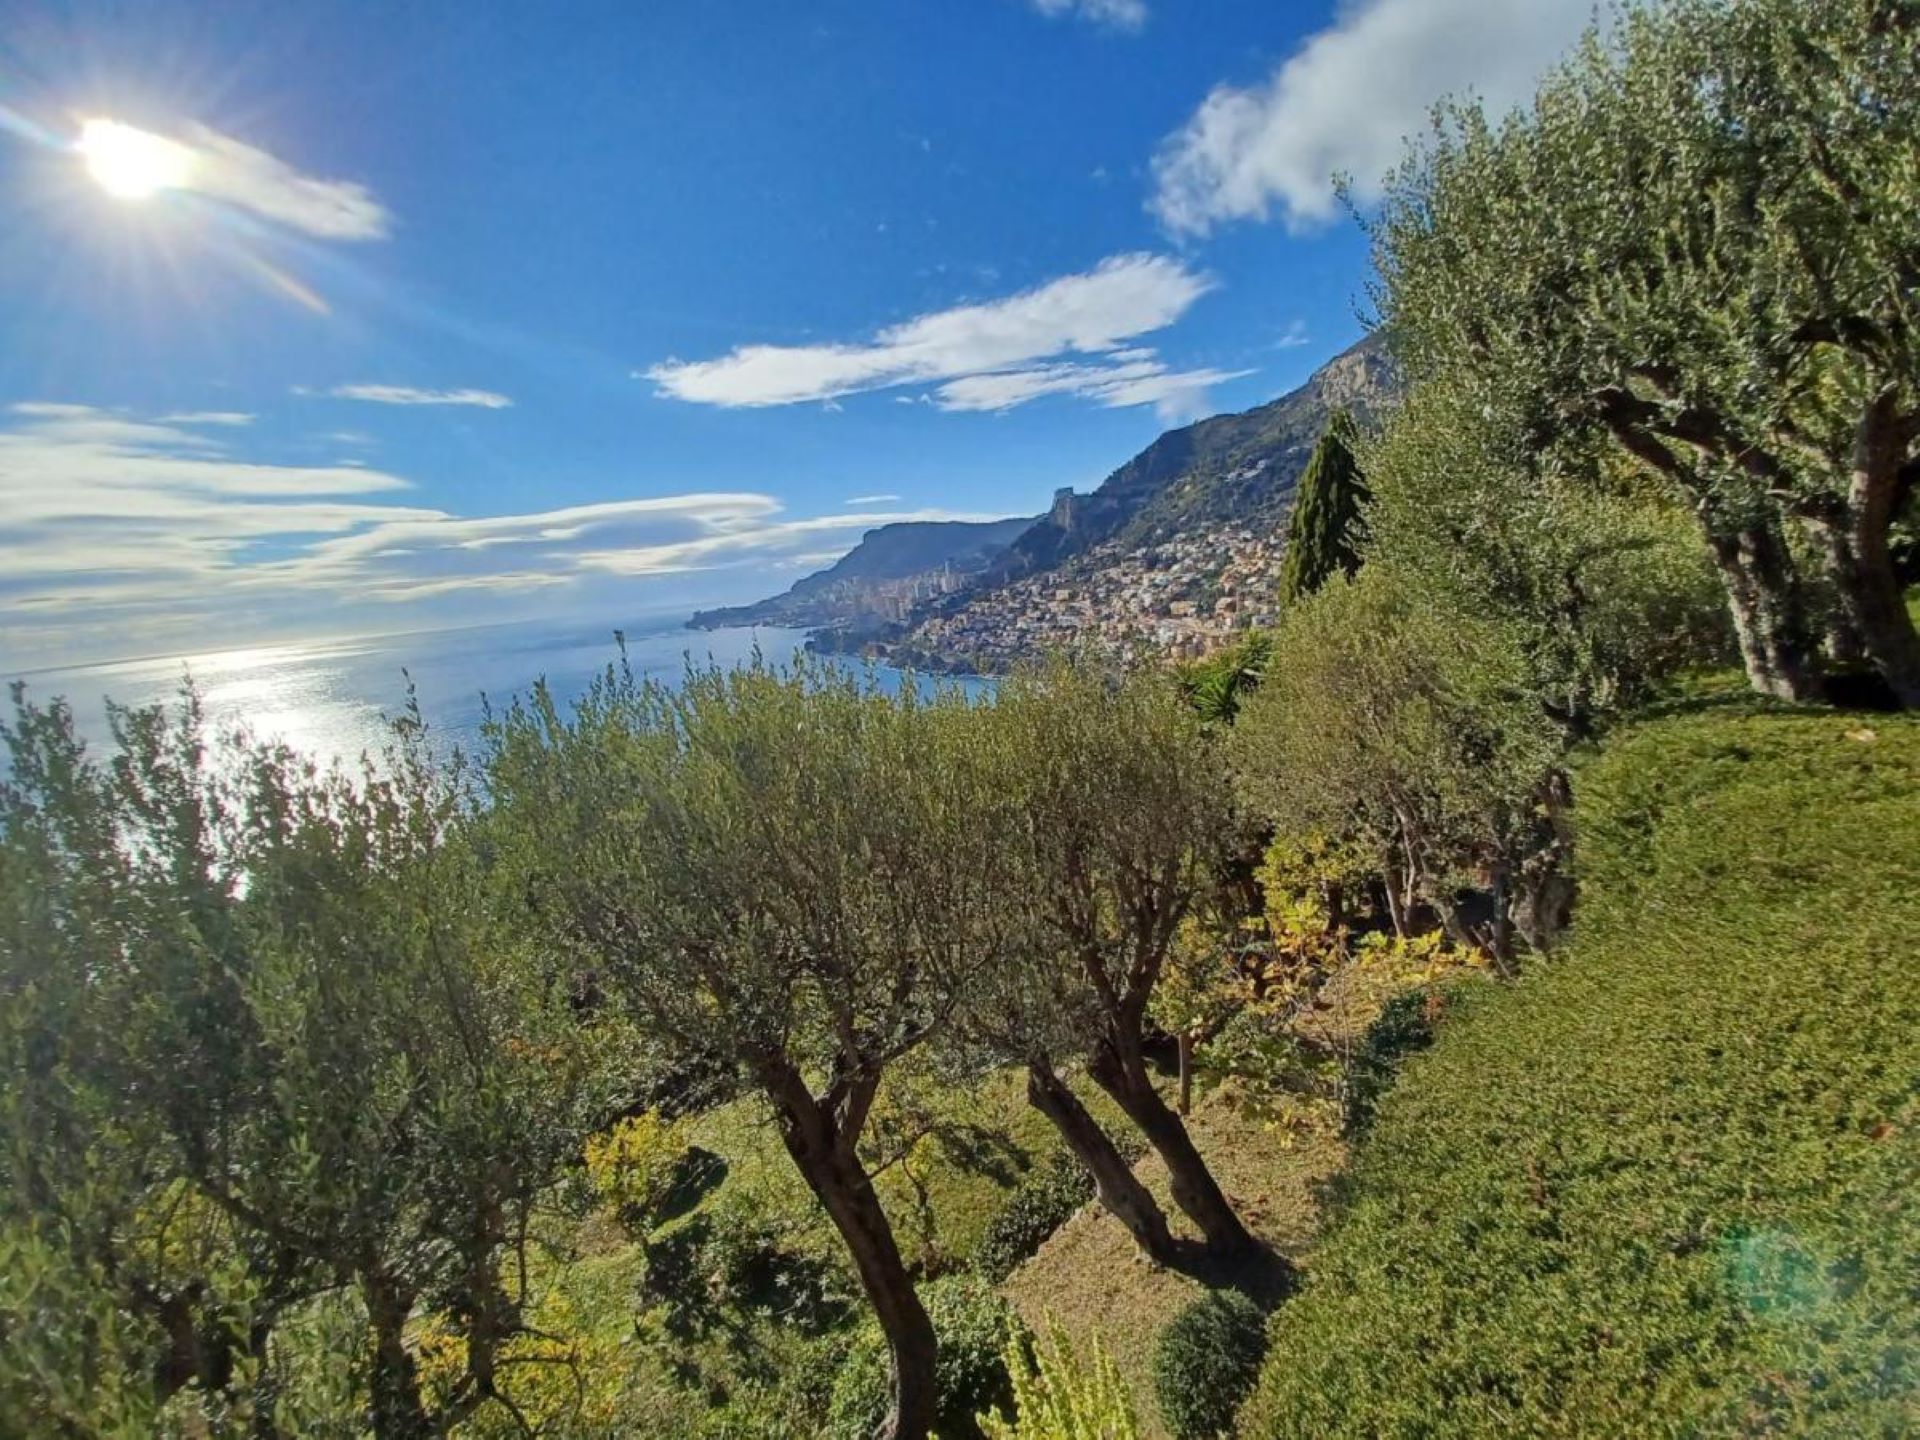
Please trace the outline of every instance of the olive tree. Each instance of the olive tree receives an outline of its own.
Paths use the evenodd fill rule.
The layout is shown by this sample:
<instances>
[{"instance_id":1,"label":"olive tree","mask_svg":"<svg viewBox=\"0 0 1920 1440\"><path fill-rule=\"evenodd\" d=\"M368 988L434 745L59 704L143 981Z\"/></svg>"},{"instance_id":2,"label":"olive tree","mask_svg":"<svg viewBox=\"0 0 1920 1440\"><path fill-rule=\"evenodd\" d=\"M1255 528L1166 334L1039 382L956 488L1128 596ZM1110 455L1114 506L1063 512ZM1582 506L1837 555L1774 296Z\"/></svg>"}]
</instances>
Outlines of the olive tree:
<instances>
[{"instance_id":1,"label":"olive tree","mask_svg":"<svg viewBox=\"0 0 1920 1440\"><path fill-rule=\"evenodd\" d=\"M1005 907L1030 920L1030 953L1020 962L1025 984L1063 998L1039 1014L1071 1016L1090 1077L1138 1127L1168 1167L1173 1199L1219 1253L1245 1249L1252 1241L1174 1109L1160 1096L1146 1062L1148 1009L1185 919L1208 887L1234 836L1228 789L1221 760L1171 677L1141 673L1115 682L1095 669L1061 661L1003 681L989 713L993 790L1000 802L994 871ZM1116 1193L1116 1214L1137 1207L1137 1201ZM1148 1214L1135 1237L1157 1239Z\"/></svg>"},{"instance_id":2,"label":"olive tree","mask_svg":"<svg viewBox=\"0 0 1920 1440\"><path fill-rule=\"evenodd\" d=\"M127 864L108 778L85 752L66 706L28 707L16 686L14 719L0 728L6 759L0 786L0 1110L0 1411L37 1416L62 1433L126 1436L154 1434L163 1407L190 1384L213 1402L234 1400L249 1361L257 1362L278 1307L309 1292L310 1276L282 1272L278 1286L250 1270L230 1228L182 1188L162 1130L145 1108L124 1105L113 1083L124 1048L125 959L139 944L123 907Z\"/></svg>"},{"instance_id":3,"label":"olive tree","mask_svg":"<svg viewBox=\"0 0 1920 1440\"><path fill-rule=\"evenodd\" d=\"M431 757L413 720L379 766L323 770L282 747L237 736L206 737L191 695L181 709L115 712L116 753L100 768L71 740L64 712L24 720L24 728L57 735L12 813L91 816L62 830L80 881L62 901L61 929L88 942L51 952L63 985L112 1044L73 1049L76 1079L101 1101L101 1133L142 1137L147 1169L134 1177L143 1211L212 1213L268 1299L347 1292L364 1310L366 1345L360 1369L368 1424L381 1438L435 1435L490 1404L515 1410L508 1383L526 1295L525 1242L531 1214L608 1100L595 1078L614 1036L583 1033L562 988L493 904L481 836L460 776ZM432 1310L463 1343L459 1374L427 1395L408 1341L408 1326ZM193 1379L208 1381L221 1353L195 1351Z\"/></svg>"},{"instance_id":4,"label":"olive tree","mask_svg":"<svg viewBox=\"0 0 1920 1440\"><path fill-rule=\"evenodd\" d=\"M512 1344L524 1331L527 1231L535 1208L613 1100L605 1068L622 1044L613 1024L582 1026L569 1004L564 979L494 901L485 834L459 769L434 760L413 722L403 722L401 741L380 769L317 771L280 747L245 745L223 767L238 774L218 811L220 868L246 881L227 920L193 944L222 943L246 982L240 1034L251 1042L232 1077L235 1111L190 1112L177 1122L193 1178L228 1210L287 1250L324 1260L359 1293L371 1325L370 1392L376 1431L401 1437L437 1433L487 1404L515 1410L507 1371L528 1361ZM430 1402L422 1395L405 1328L421 1308L448 1319L464 1350L461 1373ZM224 1085L226 1058L212 1045L192 1057ZM174 778L162 767L154 793L164 798Z\"/></svg>"},{"instance_id":5,"label":"olive tree","mask_svg":"<svg viewBox=\"0 0 1920 1440\"><path fill-rule=\"evenodd\" d=\"M1375 489L1367 510L1367 563L1384 570L1406 604L1460 634L1493 631L1494 653L1510 653L1514 699L1537 706L1566 745L1580 742L1647 699L1657 685L1682 667L1717 660L1730 648L1724 601L1686 511L1603 442L1538 449L1512 417L1476 401L1469 386L1444 378L1417 384L1363 451ZM1563 867L1571 844L1568 777L1557 760L1539 774L1526 803L1515 806L1499 847L1505 858L1496 866L1515 927L1536 948L1550 942L1565 920L1572 887Z\"/></svg>"},{"instance_id":6,"label":"olive tree","mask_svg":"<svg viewBox=\"0 0 1920 1440\"><path fill-rule=\"evenodd\" d=\"M1402 936L1412 932L1416 905L1430 906L1455 939L1506 958L1513 887L1524 877L1540 783L1561 754L1561 733L1531 692L1529 669L1510 625L1482 614L1435 611L1385 567L1368 563L1352 581L1339 576L1282 618L1276 636L1276 663L1243 708L1230 742L1239 788L1249 808L1289 837L1336 836L1374 857L1393 924ZM1463 918L1454 897L1485 879L1495 896L1495 918L1479 933Z\"/></svg>"},{"instance_id":7,"label":"olive tree","mask_svg":"<svg viewBox=\"0 0 1920 1440\"><path fill-rule=\"evenodd\" d=\"M1448 378L1416 385L1362 451L1374 487L1367 509L1367 561L1392 571L1396 585L1432 612L1500 622L1524 659L1524 687L1571 742L1587 738L1608 720L1646 701L1654 686L1680 668L1713 660L1726 650L1725 606L1685 510L1601 445L1539 450L1512 416L1478 402L1469 386Z\"/></svg>"},{"instance_id":8,"label":"olive tree","mask_svg":"<svg viewBox=\"0 0 1920 1440\"><path fill-rule=\"evenodd\" d=\"M1092 1177L1100 1204L1128 1230L1143 1254L1163 1264L1175 1260L1176 1250L1165 1214L1106 1129L1083 1102L1061 1070L1063 1062L1080 1057L1100 1018L1080 970L1061 965L1058 935L1017 898L1027 887L1018 882L1005 886L1006 903L996 913L995 943L977 947L961 1000L941 1039L942 1049L959 1056L963 1070L982 1062L1025 1069L1028 1102L1052 1124L1062 1141ZM1005 835L1004 825L1023 824L1018 790L991 792L978 821ZM1003 864L1019 864L1020 847L1011 844L996 858Z\"/></svg>"},{"instance_id":9,"label":"olive tree","mask_svg":"<svg viewBox=\"0 0 1920 1440\"><path fill-rule=\"evenodd\" d=\"M949 763L952 732L968 715L957 691L923 700L910 683L897 692L809 663L784 672L759 661L738 671L692 670L678 688L637 681L623 664L607 672L566 714L544 690L494 724L488 774L536 920L635 1022L669 1064L723 1069L764 1097L786 1151L838 1231L889 1346L894 1401L879 1433L892 1437L925 1436L936 1414L935 1337L857 1147L884 1073L943 1023L992 901L972 767Z\"/></svg>"},{"instance_id":10,"label":"olive tree","mask_svg":"<svg viewBox=\"0 0 1920 1440\"><path fill-rule=\"evenodd\" d=\"M1447 376L1524 415L1536 445L1597 432L1658 476L1693 513L1722 581L1751 682L1766 694L1805 699L1819 687L1810 599L1824 581L1835 591L1840 648L1857 642L1904 704L1920 704L1920 648L1888 554L1888 526L1920 466L1920 339L1915 309L1920 247L1920 14L1908 0L1668 0L1628 11L1545 84L1530 109L1496 124L1474 107L1450 107L1392 185L1374 231L1382 316L1416 380ZM1796 554L1794 529L1809 535L1823 560L1811 573Z\"/></svg>"}]
</instances>

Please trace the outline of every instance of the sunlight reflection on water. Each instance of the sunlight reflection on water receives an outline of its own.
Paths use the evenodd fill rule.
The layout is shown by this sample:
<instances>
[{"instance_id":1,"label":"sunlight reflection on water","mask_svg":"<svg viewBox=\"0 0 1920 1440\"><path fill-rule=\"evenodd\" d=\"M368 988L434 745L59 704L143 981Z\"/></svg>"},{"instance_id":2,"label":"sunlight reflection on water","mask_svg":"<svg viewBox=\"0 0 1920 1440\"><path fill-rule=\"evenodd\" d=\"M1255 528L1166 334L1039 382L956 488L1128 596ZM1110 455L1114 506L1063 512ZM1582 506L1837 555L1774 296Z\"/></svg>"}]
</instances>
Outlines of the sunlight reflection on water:
<instances>
[{"instance_id":1,"label":"sunlight reflection on water","mask_svg":"<svg viewBox=\"0 0 1920 1440\"><path fill-rule=\"evenodd\" d=\"M42 703L61 695L72 703L80 729L91 741L107 739L107 701L135 707L172 699L189 673L200 691L209 723L217 733L240 723L258 736L282 739L319 759L350 758L384 747L389 719L404 710L410 676L423 713L442 742L470 746L477 739L485 696L498 708L544 677L563 702L575 696L616 657L613 626L525 624L122 661L26 674L29 697ZM747 659L757 645L770 660L786 661L798 650L805 634L787 630L690 631L678 625L658 623L626 630L628 656L636 672L670 680L681 673L688 658L728 665Z\"/></svg>"}]
</instances>

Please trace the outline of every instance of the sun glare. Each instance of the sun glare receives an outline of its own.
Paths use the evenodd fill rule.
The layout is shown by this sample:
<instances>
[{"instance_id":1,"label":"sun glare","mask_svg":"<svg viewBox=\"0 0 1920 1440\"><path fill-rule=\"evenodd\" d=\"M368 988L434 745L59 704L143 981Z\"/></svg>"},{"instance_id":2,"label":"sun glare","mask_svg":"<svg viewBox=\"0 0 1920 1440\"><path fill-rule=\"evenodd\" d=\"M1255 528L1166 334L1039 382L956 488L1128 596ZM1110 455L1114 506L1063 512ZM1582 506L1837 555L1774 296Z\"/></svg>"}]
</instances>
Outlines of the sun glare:
<instances>
[{"instance_id":1,"label":"sun glare","mask_svg":"<svg viewBox=\"0 0 1920 1440\"><path fill-rule=\"evenodd\" d=\"M77 148L94 180L109 194L124 200L143 200L164 189L180 187L188 181L193 161L193 151L173 140L110 119L96 118L83 123Z\"/></svg>"}]
</instances>

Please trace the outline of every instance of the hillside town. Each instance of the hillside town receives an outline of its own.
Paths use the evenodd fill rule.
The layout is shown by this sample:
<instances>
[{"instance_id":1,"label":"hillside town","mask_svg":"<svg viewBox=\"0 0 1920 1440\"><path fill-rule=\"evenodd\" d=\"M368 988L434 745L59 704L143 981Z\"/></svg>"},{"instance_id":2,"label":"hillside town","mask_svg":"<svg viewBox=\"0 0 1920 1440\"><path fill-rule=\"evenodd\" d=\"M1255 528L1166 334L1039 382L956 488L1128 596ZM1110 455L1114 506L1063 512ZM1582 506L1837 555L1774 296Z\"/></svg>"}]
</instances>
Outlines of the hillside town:
<instances>
[{"instance_id":1,"label":"hillside town","mask_svg":"<svg viewBox=\"0 0 1920 1440\"><path fill-rule=\"evenodd\" d=\"M836 565L754 605L697 613L696 628L782 623L811 630L808 647L823 653L863 656L925 671L996 674L1054 651L1088 651L1122 660L1197 659L1225 646L1240 631L1273 624L1295 491L1336 415L1368 421L1394 395L1398 376L1377 337L1369 335L1320 367L1298 388L1251 410L1211 417L1163 434L1088 492L1057 488L1046 511L1030 520L885 526L872 531Z\"/></svg>"},{"instance_id":2,"label":"hillside town","mask_svg":"<svg viewBox=\"0 0 1920 1440\"><path fill-rule=\"evenodd\" d=\"M1273 624L1285 534L1238 527L1223 527L1183 534L1149 547L1126 548L1117 542L1102 543L1059 568L971 596L955 608L930 615L899 640L874 647L895 661L946 670L992 674L1054 650L1089 648L1127 661L1151 654L1172 658L1196 658L1226 644L1238 630Z\"/></svg>"}]
</instances>

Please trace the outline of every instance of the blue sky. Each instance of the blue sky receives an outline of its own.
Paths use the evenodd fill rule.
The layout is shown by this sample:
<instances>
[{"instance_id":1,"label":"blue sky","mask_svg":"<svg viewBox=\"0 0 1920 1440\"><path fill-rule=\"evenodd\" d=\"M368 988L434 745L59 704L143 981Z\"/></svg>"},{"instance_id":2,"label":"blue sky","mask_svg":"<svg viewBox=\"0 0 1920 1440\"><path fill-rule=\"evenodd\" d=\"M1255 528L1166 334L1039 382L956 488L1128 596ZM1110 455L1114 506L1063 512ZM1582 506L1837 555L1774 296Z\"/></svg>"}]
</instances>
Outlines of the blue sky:
<instances>
[{"instance_id":1,"label":"blue sky","mask_svg":"<svg viewBox=\"0 0 1920 1440\"><path fill-rule=\"evenodd\" d=\"M623 618L778 590L887 519L1032 513L1061 485L1089 487L1172 423L1273 398L1357 336L1367 268L1362 238L1331 202L1330 173L1378 176L1439 95L1473 87L1501 106L1516 100L1587 19L1585 0L1187 0L700 0L554 5L143 3L9 6L0 56L0 581L0 669L543 614Z\"/></svg>"}]
</instances>

